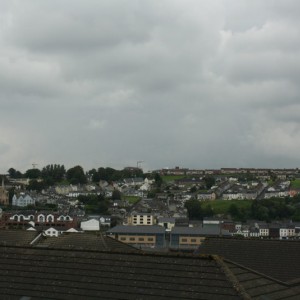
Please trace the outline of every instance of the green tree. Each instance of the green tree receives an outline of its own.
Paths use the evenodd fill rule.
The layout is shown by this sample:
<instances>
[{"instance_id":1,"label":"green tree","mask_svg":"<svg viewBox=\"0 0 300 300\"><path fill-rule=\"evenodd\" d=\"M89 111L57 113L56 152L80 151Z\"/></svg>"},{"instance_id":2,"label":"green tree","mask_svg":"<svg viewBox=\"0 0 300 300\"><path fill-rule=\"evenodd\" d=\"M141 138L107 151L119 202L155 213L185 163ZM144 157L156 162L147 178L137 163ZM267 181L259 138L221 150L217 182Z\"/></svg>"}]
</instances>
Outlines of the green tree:
<instances>
[{"instance_id":1,"label":"green tree","mask_svg":"<svg viewBox=\"0 0 300 300\"><path fill-rule=\"evenodd\" d=\"M64 165L55 164L51 164L44 167L41 172L41 177L47 182L51 185L58 182L62 181L64 179L66 172Z\"/></svg>"},{"instance_id":2,"label":"green tree","mask_svg":"<svg viewBox=\"0 0 300 300\"><path fill-rule=\"evenodd\" d=\"M206 189L210 189L211 187L215 185L215 178L212 176L205 176L203 179L205 183L206 187Z\"/></svg>"},{"instance_id":3,"label":"green tree","mask_svg":"<svg viewBox=\"0 0 300 300\"><path fill-rule=\"evenodd\" d=\"M202 220L204 215L204 214L200 201L196 200L187 200L185 204L185 208L187 209L189 218L191 219Z\"/></svg>"},{"instance_id":4,"label":"green tree","mask_svg":"<svg viewBox=\"0 0 300 300\"><path fill-rule=\"evenodd\" d=\"M41 192L44 188L45 190L46 186L44 182L42 181L38 181L34 179L29 181L29 185L26 188L27 190L32 191L36 191Z\"/></svg>"},{"instance_id":5,"label":"green tree","mask_svg":"<svg viewBox=\"0 0 300 300\"><path fill-rule=\"evenodd\" d=\"M8 170L9 177L10 175L10 178L15 179L24 177L23 176L23 174L19 171L15 170L17 169L11 168Z\"/></svg>"},{"instance_id":6,"label":"green tree","mask_svg":"<svg viewBox=\"0 0 300 300\"><path fill-rule=\"evenodd\" d=\"M69 180L71 184L85 184L87 181L87 179L85 175L84 171L82 167L78 165L78 166L73 167L67 170L66 175L67 179Z\"/></svg>"},{"instance_id":7,"label":"green tree","mask_svg":"<svg viewBox=\"0 0 300 300\"><path fill-rule=\"evenodd\" d=\"M159 173L155 173L154 179L155 181L155 183L157 187L161 187L161 186L163 182L163 180L160 174Z\"/></svg>"},{"instance_id":8,"label":"green tree","mask_svg":"<svg viewBox=\"0 0 300 300\"><path fill-rule=\"evenodd\" d=\"M41 177L41 171L39 169L35 168L31 169L29 169L25 172L24 176L27 178L32 179L36 179L40 177Z\"/></svg>"},{"instance_id":9,"label":"green tree","mask_svg":"<svg viewBox=\"0 0 300 300\"><path fill-rule=\"evenodd\" d=\"M121 192L120 191L115 189L112 193L112 200L120 200L121 198Z\"/></svg>"}]
</instances>

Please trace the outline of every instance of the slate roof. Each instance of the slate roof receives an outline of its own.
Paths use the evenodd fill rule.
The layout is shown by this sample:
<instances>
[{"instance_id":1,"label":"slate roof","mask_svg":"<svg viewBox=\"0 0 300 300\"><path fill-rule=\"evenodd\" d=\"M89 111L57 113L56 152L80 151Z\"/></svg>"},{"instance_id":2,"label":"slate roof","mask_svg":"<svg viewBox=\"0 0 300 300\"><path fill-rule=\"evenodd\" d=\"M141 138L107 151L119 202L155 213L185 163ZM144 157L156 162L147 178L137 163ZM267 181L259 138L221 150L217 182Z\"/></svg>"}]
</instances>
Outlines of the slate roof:
<instances>
[{"instance_id":1,"label":"slate roof","mask_svg":"<svg viewBox=\"0 0 300 300\"><path fill-rule=\"evenodd\" d=\"M238 299L245 299L228 277L217 260L210 256L195 256L179 254L166 254L126 253L102 251L87 251L48 249L43 248L7 247L0 246L0 292L2 299L42 299L147 299L152 300L175 299L211 299L215 300Z\"/></svg>"},{"instance_id":2,"label":"slate roof","mask_svg":"<svg viewBox=\"0 0 300 300\"><path fill-rule=\"evenodd\" d=\"M155 225L143 225L131 226L123 225L119 225L112 228L107 231L107 234L121 233L128 234L164 234L165 232L165 228L161 226Z\"/></svg>"},{"instance_id":3,"label":"slate roof","mask_svg":"<svg viewBox=\"0 0 300 300\"><path fill-rule=\"evenodd\" d=\"M208 238L198 248L197 253L204 254L215 254L258 272L282 282L289 283L296 282L300 283L300 241L280 240L243 239L223 238Z\"/></svg>"},{"instance_id":4,"label":"slate roof","mask_svg":"<svg viewBox=\"0 0 300 300\"><path fill-rule=\"evenodd\" d=\"M172 228L171 233L172 234L178 234L197 235L220 235L222 232L222 235L226 235L231 236L231 234L226 230L220 230L220 227L218 226L214 226L194 227L178 227L176 226Z\"/></svg>"},{"instance_id":5,"label":"slate roof","mask_svg":"<svg viewBox=\"0 0 300 300\"><path fill-rule=\"evenodd\" d=\"M32 241L37 237L39 233L35 231L15 230L0 230L0 245L20 246L22 246L29 245L31 241Z\"/></svg>"},{"instance_id":6,"label":"slate roof","mask_svg":"<svg viewBox=\"0 0 300 300\"><path fill-rule=\"evenodd\" d=\"M273 279L233 263L225 260L225 264L236 279L238 280L239 284L251 299L255 299L260 300L266 299L270 300L281 299L297 300L300 299L300 286L291 286L277 281Z\"/></svg>"},{"instance_id":7,"label":"slate roof","mask_svg":"<svg viewBox=\"0 0 300 300\"><path fill-rule=\"evenodd\" d=\"M108 251L112 250L117 251L115 250L126 252L131 252L138 251L137 249L131 246L124 243L118 241L112 238L104 236L100 233L94 234L96 233L65 233L57 237L47 237L43 236L36 245L36 247L44 247L60 249L66 249L89 250L104 250Z\"/></svg>"}]
</instances>

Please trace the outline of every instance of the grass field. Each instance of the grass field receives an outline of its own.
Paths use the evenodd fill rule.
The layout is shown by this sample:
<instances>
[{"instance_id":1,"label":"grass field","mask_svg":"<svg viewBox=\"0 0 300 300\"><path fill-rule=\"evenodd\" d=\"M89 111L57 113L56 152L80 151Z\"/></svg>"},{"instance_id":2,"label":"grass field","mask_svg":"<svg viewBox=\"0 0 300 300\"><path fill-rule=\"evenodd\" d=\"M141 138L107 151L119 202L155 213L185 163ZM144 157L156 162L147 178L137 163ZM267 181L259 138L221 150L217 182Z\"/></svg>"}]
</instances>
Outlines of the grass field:
<instances>
[{"instance_id":1,"label":"grass field","mask_svg":"<svg viewBox=\"0 0 300 300\"><path fill-rule=\"evenodd\" d=\"M291 181L291 187L294 188L300 189L300 179L296 179L293 181Z\"/></svg>"},{"instance_id":2,"label":"grass field","mask_svg":"<svg viewBox=\"0 0 300 300\"><path fill-rule=\"evenodd\" d=\"M162 176L163 181L167 183L168 182L175 181L173 180L181 179L187 177L184 175L166 175Z\"/></svg>"},{"instance_id":3,"label":"grass field","mask_svg":"<svg viewBox=\"0 0 300 300\"><path fill-rule=\"evenodd\" d=\"M205 201L200 203L202 203L202 207L204 208L209 205L211 206L214 212L214 214L226 214L231 204L236 204L238 208L241 208L250 209L253 200L216 200L214 201Z\"/></svg>"},{"instance_id":4,"label":"grass field","mask_svg":"<svg viewBox=\"0 0 300 300\"><path fill-rule=\"evenodd\" d=\"M142 197L134 196L124 196L124 200L127 200L130 204L134 204L138 202L141 198Z\"/></svg>"}]
</instances>

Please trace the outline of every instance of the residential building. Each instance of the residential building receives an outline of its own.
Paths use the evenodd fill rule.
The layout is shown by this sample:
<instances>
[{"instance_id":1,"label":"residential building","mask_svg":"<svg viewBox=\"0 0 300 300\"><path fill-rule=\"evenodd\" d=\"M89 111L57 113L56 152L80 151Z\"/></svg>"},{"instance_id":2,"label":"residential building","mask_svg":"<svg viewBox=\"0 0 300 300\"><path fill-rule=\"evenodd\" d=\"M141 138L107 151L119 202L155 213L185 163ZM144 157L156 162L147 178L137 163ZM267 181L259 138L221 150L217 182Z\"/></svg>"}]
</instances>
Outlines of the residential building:
<instances>
[{"instance_id":1,"label":"residential building","mask_svg":"<svg viewBox=\"0 0 300 300\"><path fill-rule=\"evenodd\" d=\"M100 229L100 223L98 217L97 219L93 218L94 219L85 220L87 221L82 221L80 225L80 228L85 231L99 231Z\"/></svg>"},{"instance_id":2,"label":"residential building","mask_svg":"<svg viewBox=\"0 0 300 300\"><path fill-rule=\"evenodd\" d=\"M267 224L263 225L263 224L259 226L259 236L262 237L269 237L269 226Z\"/></svg>"},{"instance_id":3,"label":"residential building","mask_svg":"<svg viewBox=\"0 0 300 300\"><path fill-rule=\"evenodd\" d=\"M21 193L18 198L14 193L14 195L12 199L12 205L15 206L21 207L25 207L29 205L35 205L35 199L33 199L30 195L22 193Z\"/></svg>"},{"instance_id":4,"label":"residential building","mask_svg":"<svg viewBox=\"0 0 300 300\"><path fill-rule=\"evenodd\" d=\"M216 196L217 197L215 192L211 190L209 191L201 191L197 193L197 199L201 201L202 200L216 200Z\"/></svg>"},{"instance_id":5,"label":"residential building","mask_svg":"<svg viewBox=\"0 0 300 300\"><path fill-rule=\"evenodd\" d=\"M151 226L155 224L155 220L154 215L147 213L142 213L132 212L128 217L127 219L128 225L144 225Z\"/></svg>"}]
</instances>

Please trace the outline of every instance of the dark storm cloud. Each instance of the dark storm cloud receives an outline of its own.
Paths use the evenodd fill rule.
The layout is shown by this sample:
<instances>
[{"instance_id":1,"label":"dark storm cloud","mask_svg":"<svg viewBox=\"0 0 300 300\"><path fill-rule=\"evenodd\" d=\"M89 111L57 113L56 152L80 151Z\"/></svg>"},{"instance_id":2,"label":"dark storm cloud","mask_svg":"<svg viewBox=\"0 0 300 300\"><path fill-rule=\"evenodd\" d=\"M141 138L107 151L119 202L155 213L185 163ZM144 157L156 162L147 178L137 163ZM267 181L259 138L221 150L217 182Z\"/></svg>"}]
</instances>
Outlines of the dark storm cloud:
<instances>
[{"instance_id":1,"label":"dark storm cloud","mask_svg":"<svg viewBox=\"0 0 300 300\"><path fill-rule=\"evenodd\" d=\"M3 171L12 166L23 169L29 168L34 160L41 165L49 163L81 164L87 168L102 166L123 167L127 165L136 165L136 160L145 160L144 168L154 168L178 165L191 167L268 166L297 166L297 150L300 146L299 123L298 119L299 79L300 22L297 18L300 6L298 1L180 1L140 1L136 0L108 1L53 1L1 1L0 6L0 147L1 154L0 164Z\"/></svg>"}]
</instances>

